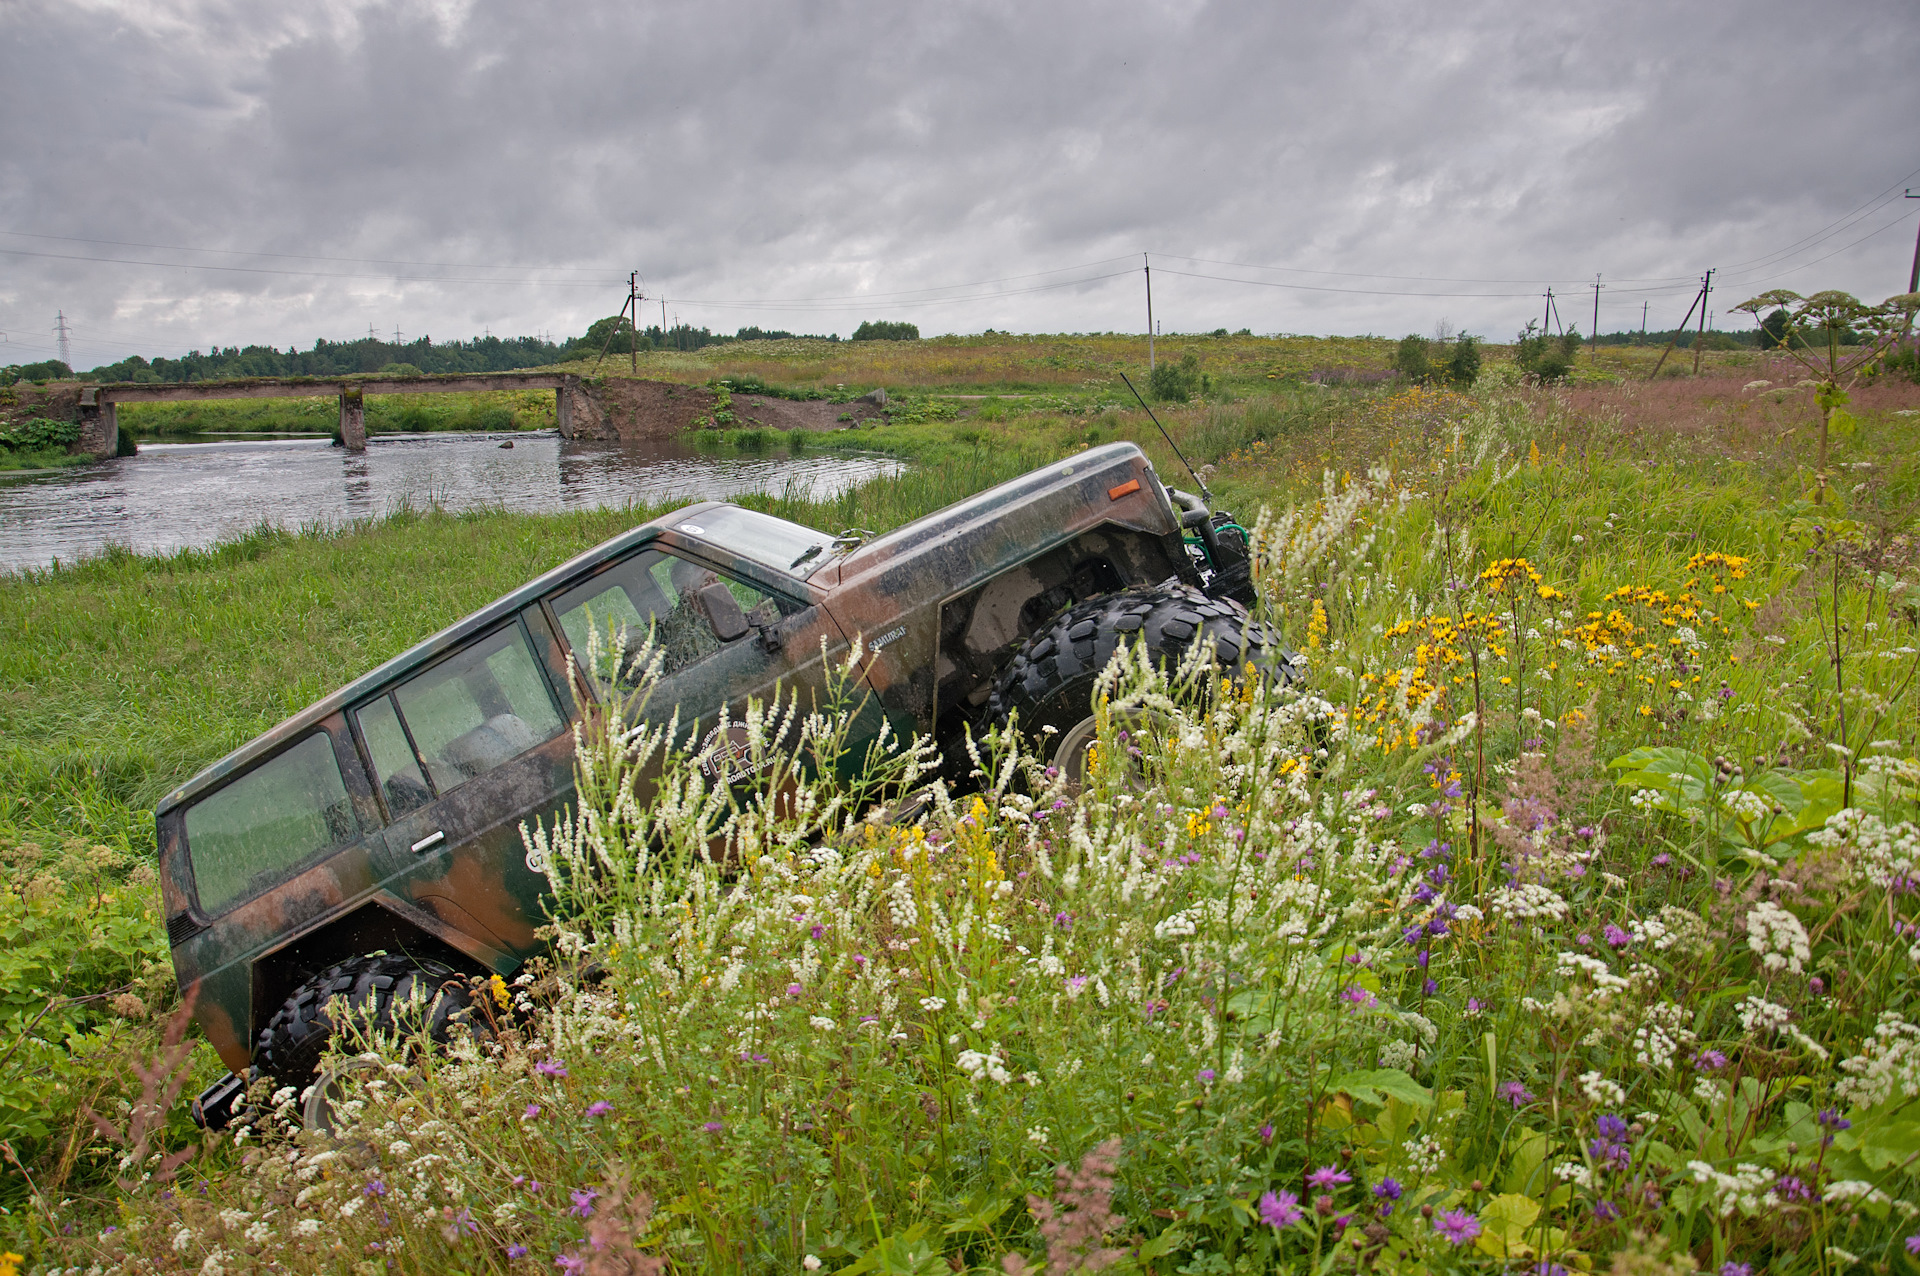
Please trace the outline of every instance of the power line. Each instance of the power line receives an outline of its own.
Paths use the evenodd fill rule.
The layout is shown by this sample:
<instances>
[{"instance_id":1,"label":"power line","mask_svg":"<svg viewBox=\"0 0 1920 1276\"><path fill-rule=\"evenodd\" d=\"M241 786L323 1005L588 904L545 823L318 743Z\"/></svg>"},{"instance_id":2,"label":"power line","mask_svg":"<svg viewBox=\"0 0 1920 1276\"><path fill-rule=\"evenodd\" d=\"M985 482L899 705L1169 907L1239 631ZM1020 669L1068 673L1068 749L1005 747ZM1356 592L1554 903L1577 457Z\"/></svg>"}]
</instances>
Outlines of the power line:
<instances>
[{"instance_id":1,"label":"power line","mask_svg":"<svg viewBox=\"0 0 1920 1276\"><path fill-rule=\"evenodd\" d=\"M0 235L64 242L206 254L331 262L344 264L389 265L443 269L562 270L605 270L601 266L517 265L502 263L463 263L423 261L404 259L379 259L271 252L262 250L237 250L193 247L42 234L0 229Z\"/></svg>"}]
</instances>

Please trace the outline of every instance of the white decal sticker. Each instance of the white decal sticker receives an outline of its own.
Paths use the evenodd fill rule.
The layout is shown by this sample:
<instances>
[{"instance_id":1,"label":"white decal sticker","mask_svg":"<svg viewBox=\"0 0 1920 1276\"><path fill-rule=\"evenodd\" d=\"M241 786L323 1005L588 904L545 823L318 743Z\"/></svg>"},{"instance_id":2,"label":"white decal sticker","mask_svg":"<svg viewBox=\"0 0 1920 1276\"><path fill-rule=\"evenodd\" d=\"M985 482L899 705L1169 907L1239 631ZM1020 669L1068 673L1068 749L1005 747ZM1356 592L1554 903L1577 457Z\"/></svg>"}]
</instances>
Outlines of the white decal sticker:
<instances>
[{"instance_id":1,"label":"white decal sticker","mask_svg":"<svg viewBox=\"0 0 1920 1276\"><path fill-rule=\"evenodd\" d=\"M905 635L907 629L903 626L899 626L882 635L870 645L870 650L876 652Z\"/></svg>"}]
</instances>

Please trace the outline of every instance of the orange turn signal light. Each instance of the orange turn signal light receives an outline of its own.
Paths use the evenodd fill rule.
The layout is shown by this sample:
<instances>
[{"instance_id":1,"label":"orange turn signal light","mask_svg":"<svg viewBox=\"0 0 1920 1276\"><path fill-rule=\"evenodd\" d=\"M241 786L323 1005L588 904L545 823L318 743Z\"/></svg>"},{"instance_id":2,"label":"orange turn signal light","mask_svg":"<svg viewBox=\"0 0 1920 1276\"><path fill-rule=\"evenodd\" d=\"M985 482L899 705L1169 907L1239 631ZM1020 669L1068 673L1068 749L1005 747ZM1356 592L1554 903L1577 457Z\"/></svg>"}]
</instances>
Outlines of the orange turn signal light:
<instances>
[{"instance_id":1,"label":"orange turn signal light","mask_svg":"<svg viewBox=\"0 0 1920 1276\"><path fill-rule=\"evenodd\" d=\"M1110 500L1117 500L1139 491L1141 487L1139 480L1135 479L1109 489Z\"/></svg>"}]
</instances>

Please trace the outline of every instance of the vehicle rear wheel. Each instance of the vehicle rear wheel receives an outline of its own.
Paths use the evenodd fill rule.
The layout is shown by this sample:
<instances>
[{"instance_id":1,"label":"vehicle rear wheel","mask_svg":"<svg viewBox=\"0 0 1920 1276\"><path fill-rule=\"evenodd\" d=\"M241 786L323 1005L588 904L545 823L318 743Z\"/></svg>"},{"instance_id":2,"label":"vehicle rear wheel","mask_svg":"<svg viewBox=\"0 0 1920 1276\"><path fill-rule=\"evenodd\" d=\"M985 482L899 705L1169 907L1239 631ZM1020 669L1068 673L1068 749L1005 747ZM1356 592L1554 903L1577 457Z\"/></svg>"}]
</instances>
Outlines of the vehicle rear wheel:
<instances>
[{"instance_id":1,"label":"vehicle rear wheel","mask_svg":"<svg viewBox=\"0 0 1920 1276\"><path fill-rule=\"evenodd\" d=\"M1093 599L1066 610L1036 632L997 681L990 704L991 719L1001 725L1016 717L1022 731L1038 742L1044 761L1065 771L1077 789L1086 770L1087 749L1096 737L1092 699L1095 682L1121 644L1142 640L1151 659L1169 667L1179 662L1195 642L1211 642L1217 661L1236 672L1251 663L1262 676L1292 677L1287 655L1271 627L1252 619L1241 605L1181 585L1125 591ZM1126 729L1151 733L1158 716L1135 714Z\"/></svg>"},{"instance_id":2,"label":"vehicle rear wheel","mask_svg":"<svg viewBox=\"0 0 1920 1276\"><path fill-rule=\"evenodd\" d=\"M348 1025L361 1032L424 1033L436 1043L446 1043L462 1025L455 1016L472 1004L466 974L439 961L396 954L373 954L336 964L296 989L259 1035L253 1056L259 1073L273 1077L276 1087L294 1086L304 1090L315 1080L321 1058L336 1031ZM327 1009L336 997L344 1003L344 1023L336 1023Z\"/></svg>"}]
</instances>

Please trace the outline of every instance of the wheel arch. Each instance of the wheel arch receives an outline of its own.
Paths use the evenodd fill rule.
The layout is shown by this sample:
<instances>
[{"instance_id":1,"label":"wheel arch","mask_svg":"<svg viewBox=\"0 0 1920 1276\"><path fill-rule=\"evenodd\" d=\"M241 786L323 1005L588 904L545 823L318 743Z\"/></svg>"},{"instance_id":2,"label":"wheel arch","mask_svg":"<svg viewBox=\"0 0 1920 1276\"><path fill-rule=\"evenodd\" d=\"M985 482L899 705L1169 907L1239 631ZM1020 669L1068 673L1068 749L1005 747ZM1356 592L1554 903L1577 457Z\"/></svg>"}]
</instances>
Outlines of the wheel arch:
<instances>
[{"instance_id":1,"label":"wheel arch","mask_svg":"<svg viewBox=\"0 0 1920 1276\"><path fill-rule=\"evenodd\" d=\"M376 895L350 912L335 916L256 955L251 961L250 1015L246 1041L252 1051L263 1028L294 991L332 964L382 950L442 962L459 969L507 975L520 964L517 957L446 924L433 915L390 896Z\"/></svg>"}]
</instances>

